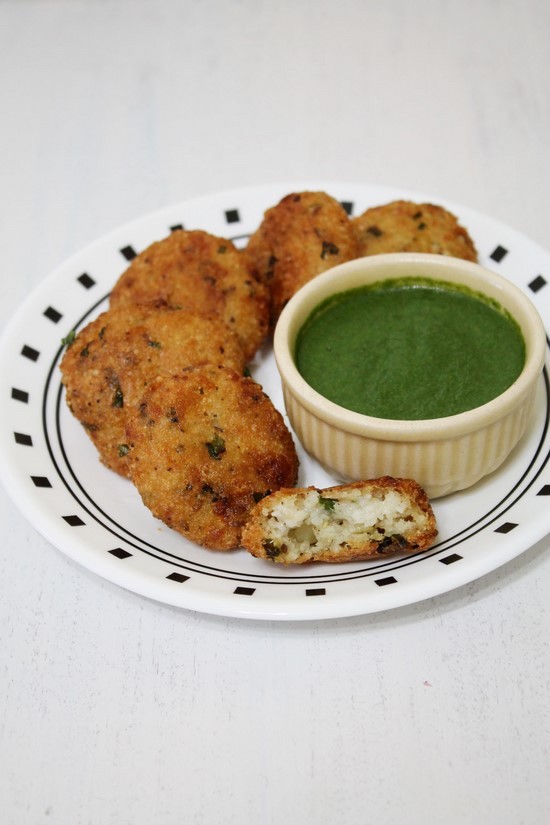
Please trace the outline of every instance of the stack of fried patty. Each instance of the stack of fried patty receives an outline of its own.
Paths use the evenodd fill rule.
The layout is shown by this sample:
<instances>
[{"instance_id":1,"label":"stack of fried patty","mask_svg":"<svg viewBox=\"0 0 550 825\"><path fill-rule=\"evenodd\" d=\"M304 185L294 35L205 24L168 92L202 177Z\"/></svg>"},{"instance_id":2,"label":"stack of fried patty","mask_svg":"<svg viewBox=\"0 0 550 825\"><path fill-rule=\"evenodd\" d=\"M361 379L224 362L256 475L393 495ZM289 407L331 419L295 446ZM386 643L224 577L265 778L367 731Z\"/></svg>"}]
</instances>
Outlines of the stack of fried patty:
<instances>
[{"instance_id":1,"label":"stack of fried patty","mask_svg":"<svg viewBox=\"0 0 550 825\"><path fill-rule=\"evenodd\" d=\"M351 219L343 206L326 192L292 192L267 211L244 251L236 248L231 241L200 230L177 230L139 253L114 286L108 310L81 330L68 345L60 367L68 406L91 438L104 465L134 482L146 506L163 522L193 541L211 549L226 550L239 547L245 537L250 553L265 556L265 543L258 545L259 530L246 527L261 522L257 502L285 488L285 502L295 502L288 492L298 481L298 459L293 439L280 414L257 382L247 376L247 365L272 331L283 308L300 287L327 269L360 256L399 251L429 252L477 260L474 244L454 215L437 205L397 201L370 209ZM371 555L376 543L371 537L363 549L354 546L352 556ZM298 561L280 552L277 561ZM400 546L385 542L385 550L398 551ZM356 508L364 500L352 493ZM302 561L316 556L299 553ZM334 560L325 552L322 560Z\"/></svg>"}]
</instances>

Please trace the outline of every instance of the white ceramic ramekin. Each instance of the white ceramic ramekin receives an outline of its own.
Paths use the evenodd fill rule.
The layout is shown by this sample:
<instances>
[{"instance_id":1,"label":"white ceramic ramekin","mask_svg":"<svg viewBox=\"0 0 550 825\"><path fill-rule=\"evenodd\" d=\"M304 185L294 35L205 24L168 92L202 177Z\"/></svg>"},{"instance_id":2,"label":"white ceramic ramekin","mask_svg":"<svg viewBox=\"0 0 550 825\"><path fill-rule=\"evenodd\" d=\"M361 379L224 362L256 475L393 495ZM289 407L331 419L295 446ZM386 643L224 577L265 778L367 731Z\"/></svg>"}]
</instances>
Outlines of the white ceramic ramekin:
<instances>
[{"instance_id":1,"label":"white ceramic ramekin","mask_svg":"<svg viewBox=\"0 0 550 825\"><path fill-rule=\"evenodd\" d=\"M281 314L274 334L274 352L282 383L286 409L293 428L304 449L341 480L356 480L388 475L413 478L421 484L432 499L470 486L499 467L523 435L528 423L537 384L545 360L546 336L542 322L533 304L521 290L503 277L476 264L447 256L410 253L397 253L357 259L338 266L316 277L296 293ZM307 384L296 368L293 355L299 329L318 304L333 294L377 281L408 276L428 278L465 285L494 299L512 315L520 326L526 345L526 363L517 380L501 395L480 407L455 415L442 418L410 421L381 419L350 411L326 399Z\"/></svg>"}]
</instances>

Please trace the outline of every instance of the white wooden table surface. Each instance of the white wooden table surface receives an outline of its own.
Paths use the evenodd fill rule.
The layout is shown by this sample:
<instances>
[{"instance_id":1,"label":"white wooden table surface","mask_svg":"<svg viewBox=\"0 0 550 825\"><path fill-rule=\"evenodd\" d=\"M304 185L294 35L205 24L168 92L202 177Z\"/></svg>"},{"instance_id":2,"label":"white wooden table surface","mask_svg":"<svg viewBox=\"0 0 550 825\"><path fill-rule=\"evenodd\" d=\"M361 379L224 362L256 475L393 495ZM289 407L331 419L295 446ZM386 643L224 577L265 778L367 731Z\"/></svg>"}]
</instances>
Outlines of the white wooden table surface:
<instances>
[{"instance_id":1,"label":"white wooden table surface","mask_svg":"<svg viewBox=\"0 0 550 825\"><path fill-rule=\"evenodd\" d=\"M550 822L550 537L479 581L421 603L364 617L299 623L257 622L223 618L167 607L118 588L75 565L38 535L0 489L0 820L3 825L204 825L286 824L525 825ZM429 192L488 214L550 248L550 5L544 0L461 1L261 0L3 0L0 4L0 321L2 328L29 291L68 256L123 222L179 200L224 189L279 181L328 179L373 183Z\"/></svg>"}]
</instances>

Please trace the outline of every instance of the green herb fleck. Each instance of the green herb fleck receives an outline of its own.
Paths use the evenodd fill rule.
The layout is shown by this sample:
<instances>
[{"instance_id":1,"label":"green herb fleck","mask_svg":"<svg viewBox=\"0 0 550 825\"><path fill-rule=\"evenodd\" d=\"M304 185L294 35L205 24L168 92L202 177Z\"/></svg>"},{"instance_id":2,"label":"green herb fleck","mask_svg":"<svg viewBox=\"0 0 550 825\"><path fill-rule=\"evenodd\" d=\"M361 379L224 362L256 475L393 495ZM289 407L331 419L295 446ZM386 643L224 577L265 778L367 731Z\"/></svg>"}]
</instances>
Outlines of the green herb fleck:
<instances>
[{"instance_id":1,"label":"green herb fleck","mask_svg":"<svg viewBox=\"0 0 550 825\"><path fill-rule=\"evenodd\" d=\"M277 557L281 553L281 549L274 544L272 540L265 540L262 545L266 553L266 555L269 559L273 559Z\"/></svg>"},{"instance_id":2,"label":"green herb fleck","mask_svg":"<svg viewBox=\"0 0 550 825\"><path fill-rule=\"evenodd\" d=\"M323 240L322 247L321 258L324 259L329 255L336 255L339 253L339 249L334 243L327 241Z\"/></svg>"},{"instance_id":3,"label":"green herb fleck","mask_svg":"<svg viewBox=\"0 0 550 825\"><path fill-rule=\"evenodd\" d=\"M263 499L265 497L271 494L271 490L267 490L264 492L253 492L253 498L255 503L257 503Z\"/></svg>"},{"instance_id":4,"label":"green herb fleck","mask_svg":"<svg viewBox=\"0 0 550 825\"><path fill-rule=\"evenodd\" d=\"M245 365L243 372L243 377L251 377L251 372L248 366L249 365Z\"/></svg>"},{"instance_id":5,"label":"green herb fleck","mask_svg":"<svg viewBox=\"0 0 550 825\"><path fill-rule=\"evenodd\" d=\"M378 543L377 553L383 554L387 551L392 552L397 552L400 550L406 550L409 546L409 542L401 534L395 534L393 535L387 536Z\"/></svg>"},{"instance_id":6,"label":"green herb fleck","mask_svg":"<svg viewBox=\"0 0 550 825\"><path fill-rule=\"evenodd\" d=\"M118 453L119 457L124 457L129 454L130 448L128 444L127 444L119 444L118 447Z\"/></svg>"},{"instance_id":7,"label":"green herb fleck","mask_svg":"<svg viewBox=\"0 0 550 825\"><path fill-rule=\"evenodd\" d=\"M118 408L122 408L124 405L124 400L122 391L120 385L116 385L114 394L112 402L112 406Z\"/></svg>"},{"instance_id":8,"label":"green herb fleck","mask_svg":"<svg viewBox=\"0 0 550 825\"><path fill-rule=\"evenodd\" d=\"M62 339L61 343L68 348L72 345L75 339L76 335L76 331L74 329L69 332L67 336L63 338Z\"/></svg>"},{"instance_id":9,"label":"green herb fleck","mask_svg":"<svg viewBox=\"0 0 550 825\"><path fill-rule=\"evenodd\" d=\"M274 276L274 271L275 267L278 262L278 260L274 255L270 255L267 263L267 267L265 273L265 277L269 282Z\"/></svg>"},{"instance_id":10,"label":"green herb fleck","mask_svg":"<svg viewBox=\"0 0 550 825\"><path fill-rule=\"evenodd\" d=\"M225 245L220 245L217 250L218 254L224 254L227 250L227 246Z\"/></svg>"},{"instance_id":11,"label":"green herb fleck","mask_svg":"<svg viewBox=\"0 0 550 825\"><path fill-rule=\"evenodd\" d=\"M323 507L328 511L333 511L338 500L332 498L324 497L319 494L319 504Z\"/></svg>"},{"instance_id":12,"label":"green herb fleck","mask_svg":"<svg viewBox=\"0 0 550 825\"><path fill-rule=\"evenodd\" d=\"M220 434L216 434L211 442L206 442L206 446L210 456L216 460L220 460L221 456L225 451L225 440L218 435Z\"/></svg>"},{"instance_id":13,"label":"green herb fleck","mask_svg":"<svg viewBox=\"0 0 550 825\"><path fill-rule=\"evenodd\" d=\"M204 483L202 486L202 492L211 496L212 503L217 503L219 500L219 496L211 485Z\"/></svg>"},{"instance_id":14,"label":"green herb fleck","mask_svg":"<svg viewBox=\"0 0 550 825\"><path fill-rule=\"evenodd\" d=\"M147 343L148 346L154 348L160 349L161 347L161 343L158 341L156 341L148 340Z\"/></svg>"},{"instance_id":15,"label":"green herb fleck","mask_svg":"<svg viewBox=\"0 0 550 825\"><path fill-rule=\"evenodd\" d=\"M82 357L88 357L89 355L89 346L87 345L81 350L80 355Z\"/></svg>"},{"instance_id":16,"label":"green herb fleck","mask_svg":"<svg viewBox=\"0 0 550 825\"><path fill-rule=\"evenodd\" d=\"M377 226L375 225L371 225L373 226L368 227L366 231L366 233L371 235L374 237L379 237L383 235L383 233L381 229Z\"/></svg>"},{"instance_id":17,"label":"green herb fleck","mask_svg":"<svg viewBox=\"0 0 550 825\"><path fill-rule=\"evenodd\" d=\"M100 330L98 336L100 340L102 340L104 336L106 330L106 326L103 326Z\"/></svg>"}]
</instances>

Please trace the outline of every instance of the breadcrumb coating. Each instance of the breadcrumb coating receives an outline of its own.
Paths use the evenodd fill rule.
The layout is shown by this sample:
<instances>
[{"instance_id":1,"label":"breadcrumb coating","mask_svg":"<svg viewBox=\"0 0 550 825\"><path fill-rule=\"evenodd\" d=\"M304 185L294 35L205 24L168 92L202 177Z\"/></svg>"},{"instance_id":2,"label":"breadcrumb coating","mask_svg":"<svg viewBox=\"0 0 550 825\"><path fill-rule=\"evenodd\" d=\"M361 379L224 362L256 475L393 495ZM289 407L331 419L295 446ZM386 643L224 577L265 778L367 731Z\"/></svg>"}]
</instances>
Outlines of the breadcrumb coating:
<instances>
[{"instance_id":1,"label":"breadcrumb coating","mask_svg":"<svg viewBox=\"0 0 550 825\"><path fill-rule=\"evenodd\" d=\"M268 284L271 292L271 325L274 326L284 306L300 287L319 274L335 266L358 256L358 243L348 215L340 203L325 192L300 192L287 195L278 204L267 210L259 227L249 240L247 250L256 268L259 278Z\"/></svg>"},{"instance_id":2,"label":"breadcrumb coating","mask_svg":"<svg viewBox=\"0 0 550 825\"><path fill-rule=\"evenodd\" d=\"M221 318L238 337L247 359L251 359L266 338L269 320L269 292L265 284L258 282L248 255L235 247L231 241L200 230L176 230L167 237L152 244L135 258L118 280L110 296L110 306L119 306L124 303L151 304L157 306L180 307Z\"/></svg>"},{"instance_id":3,"label":"breadcrumb coating","mask_svg":"<svg viewBox=\"0 0 550 825\"><path fill-rule=\"evenodd\" d=\"M125 432L127 410L140 401L144 388L158 376L180 374L192 366L208 364L224 364L242 374L247 364L237 336L217 318L209 318L185 310L145 307L128 304L109 309L79 332L63 356L61 370L67 404L74 415L80 421L99 453L101 461L109 468L126 477L128 469L127 448Z\"/></svg>"},{"instance_id":4,"label":"breadcrumb coating","mask_svg":"<svg viewBox=\"0 0 550 825\"><path fill-rule=\"evenodd\" d=\"M200 367L170 379L160 379L147 388L140 405L130 413L126 430L130 475L145 504L156 517L191 540L211 549L229 550L240 546L241 532L256 502L269 492L294 485L297 479L298 459L292 438L282 418L258 383L224 367Z\"/></svg>"},{"instance_id":5,"label":"breadcrumb coating","mask_svg":"<svg viewBox=\"0 0 550 825\"><path fill-rule=\"evenodd\" d=\"M477 262L477 253L474 244L467 231L452 213L438 205L400 200L383 205L371 208L352 220L352 225L357 237L359 257L394 252L416 252L447 255Z\"/></svg>"}]
</instances>

